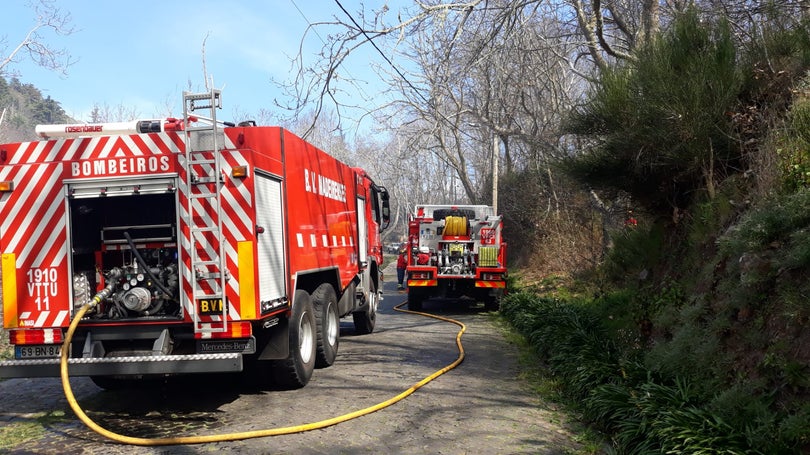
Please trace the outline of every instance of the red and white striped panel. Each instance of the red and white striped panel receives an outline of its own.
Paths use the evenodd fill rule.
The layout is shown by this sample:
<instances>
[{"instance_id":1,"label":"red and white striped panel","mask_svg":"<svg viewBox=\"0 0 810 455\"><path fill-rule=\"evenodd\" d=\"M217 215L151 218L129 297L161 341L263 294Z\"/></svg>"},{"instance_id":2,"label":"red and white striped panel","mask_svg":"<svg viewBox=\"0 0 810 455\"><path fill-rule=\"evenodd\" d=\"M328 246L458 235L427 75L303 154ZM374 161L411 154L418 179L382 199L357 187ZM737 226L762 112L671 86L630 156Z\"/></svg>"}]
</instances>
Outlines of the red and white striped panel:
<instances>
[{"instance_id":1,"label":"red and white striped panel","mask_svg":"<svg viewBox=\"0 0 810 455\"><path fill-rule=\"evenodd\" d=\"M156 134L125 136L110 136L86 138L73 138L45 141L21 143L17 149L9 152L10 156L9 165L45 162L55 162L119 157L170 154L175 154L184 149L181 135L170 133L154 133Z\"/></svg>"},{"instance_id":2,"label":"red and white striped panel","mask_svg":"<svg viewBox=\"0 0 810 455\"><path fill-rule=\"evenodd\" d=\"M228 319L233 320L241 319L239 308L240 290L239 286L237 245L238 241L253 237L254 224L251 216L253 204L252 195L252 172L247 178L233 181L229 177L234 166L246 166L250 163L240 151L222 152L221 169L227 183L222 188L222 239L225 243L224 250L226 268L231 272L227 281L226 298L228 305ZM190 217L187 209L189 191L185 169L185 156L180 154L180 197L181 223L180 230L182 283L185 296L184 302L186 315L196 311L194 293L195 287L191 284L190 230L186 220ZM205 199L194 199L194 214L207 214L206 218L198 220L198 224L212 227L217 225L216 208L211 202ZM195 240L202 251L200 259L209 259L217 256L220 240L209 234L197 234ZM221 322L221 316L200 316L200 322ZM200 173L206 175L213 174L213 165L200 165ZM206 292L213 291L206 282L199 287ZM226 137L225 148L234 148L234 144Z\"/></svg>"},{"instance_id":3,"label":"red and white striped panel","mask_svg":"<svg viewBox=\"0 0 810 455\"><path fill-rule=\"evenodd\" d=\"M72 291L72 283L67 271L67 235L64 179L71 178L77 163L83 160L118 159L125 161L129 158L162 155L177 155L183 140L179 135L161 133L148 135L61 139L57 140L21 143L5 150L9 157L8 163L0 168L0 180L14 180L14 190L0 196L0 247L3 253L13 253L16 258L18 293L18 324L22 327L64 327L70 323L70 295Z\"/></svg>"}]
</instances>

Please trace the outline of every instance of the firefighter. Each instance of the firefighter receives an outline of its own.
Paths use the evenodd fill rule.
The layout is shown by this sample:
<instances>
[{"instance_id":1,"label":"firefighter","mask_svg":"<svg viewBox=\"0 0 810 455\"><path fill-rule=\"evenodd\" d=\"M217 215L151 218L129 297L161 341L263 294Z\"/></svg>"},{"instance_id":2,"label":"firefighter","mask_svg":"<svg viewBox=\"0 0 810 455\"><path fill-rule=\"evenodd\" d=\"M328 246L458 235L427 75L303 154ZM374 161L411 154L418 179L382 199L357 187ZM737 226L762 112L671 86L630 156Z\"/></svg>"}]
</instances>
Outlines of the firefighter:
<instances>
[{"instance_id":1,"label":"firefighter","mask_svg":"<svg viewBox=\"0 0 810 455\"><path fill-rule=\"evenodd\" d=\"M397 259L397 277L398 283L397 290L404 290L403 282L404 282L405 271L407 266L407 261L406 254L407 250L404 244L399 247L399 255Z\"/></svg>"}]
</instances>

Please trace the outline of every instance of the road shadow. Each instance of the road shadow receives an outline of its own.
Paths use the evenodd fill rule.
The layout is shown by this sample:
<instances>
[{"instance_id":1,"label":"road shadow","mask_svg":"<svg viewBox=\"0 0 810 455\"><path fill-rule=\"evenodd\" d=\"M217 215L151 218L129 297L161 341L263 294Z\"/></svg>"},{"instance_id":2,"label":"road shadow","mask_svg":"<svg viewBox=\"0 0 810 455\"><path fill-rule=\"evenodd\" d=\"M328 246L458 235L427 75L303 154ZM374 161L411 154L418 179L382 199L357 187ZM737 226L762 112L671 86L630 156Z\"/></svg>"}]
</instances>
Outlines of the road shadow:
<instances>
[{"instance_id":1,"label":"road shadow","mask_svg":"<svg viewBox=\"0 0 810 455\"><path fill-rule=\"evenodd\" d=\"M490 313L491 311L486 309L484 303L480 302L468 297L450 298L444 298L432 297L422 301L422 312L445 316L449 316L454 314L461 315L468 315ZM393 308L399 306L407 311L407 303L408 295L407 290L397 290L396 283L385 283L384 287L383 302L378 312L382 314L392 314L398 312Z\"/></svg>"},{"instance_id":2,"label":"road shadow","mask_svg":"<svg viewBox=\"0 0 810 455\"><path fill-rule=\"evenodd\" d=\"M82 398L82 405L91 411L124 412L133 415L146 415L152 412L163 411L190 412L214 412L223 405L238 399L240 395L250 391L245 385L240 374L230 373L210 373L198 375L181 375L158 378L147 378L135 381L119 389L109 390L99 389L98 393Z\"/></svg>"}]
</instances>

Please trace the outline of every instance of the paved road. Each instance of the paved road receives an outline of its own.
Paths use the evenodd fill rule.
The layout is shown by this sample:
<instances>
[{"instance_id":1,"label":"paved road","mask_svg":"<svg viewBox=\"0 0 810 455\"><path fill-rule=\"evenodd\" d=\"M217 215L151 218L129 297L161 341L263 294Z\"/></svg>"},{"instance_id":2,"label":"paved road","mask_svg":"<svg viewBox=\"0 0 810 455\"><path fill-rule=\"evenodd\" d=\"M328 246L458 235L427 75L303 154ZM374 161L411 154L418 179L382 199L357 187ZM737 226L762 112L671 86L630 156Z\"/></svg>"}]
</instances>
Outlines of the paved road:
<instances>
[{"instance_id":1,"label":"paved road","mask_svg":"<svg viewBox=\"0 0 810 455\"><path fill-rule=\"evenodd\" d=\"M237 441L178 446L144 447L118 444L87 429L70 411L58 378L8 380L0 382L0 441L6 428L34 422L33 428L44 426L40 436L0 453L169 454L225 453L320 454L388 453L393 454L568 454L577 447L569 431L562 426L565 417L543 406L519 377L516 349L507 343L485 313L431 300L425 304L425 311L455 318L468 325L462 340L467 357L462 364L416 391L405 400L372 414L322 429L302 433ZM121 392L102 391L86 378L76 378L70 381L79 402L92 419L108 430L125 435L151 438L231 433L304 424L362 409L393 397L455 360L458 354L455 342L458 326L417 315L395 312L392 307L405 301L405 295L396 292L394 283L387 283L374 334L356 337L350 320L342 323L340 351L333 367L316 370L310 383L301 390L261 392L240 387L231 376L196 376L148 390Z\"/></svg>"}]
</instances>

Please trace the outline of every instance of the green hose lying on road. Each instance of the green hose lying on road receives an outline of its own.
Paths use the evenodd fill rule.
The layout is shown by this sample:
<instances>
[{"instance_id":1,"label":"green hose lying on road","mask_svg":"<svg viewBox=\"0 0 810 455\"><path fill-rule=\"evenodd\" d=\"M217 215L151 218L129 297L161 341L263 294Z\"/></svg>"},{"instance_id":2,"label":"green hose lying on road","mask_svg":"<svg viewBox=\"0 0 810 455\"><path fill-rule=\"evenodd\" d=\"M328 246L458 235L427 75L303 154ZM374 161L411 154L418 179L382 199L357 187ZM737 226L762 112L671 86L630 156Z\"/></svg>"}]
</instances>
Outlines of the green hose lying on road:
<instances>
[{"instance_id":1,"label":"green hose lying on road","mask_svg":"<svg viewBox=\"0 0 810 455\"><path fill-rule=\"evenodd\" d=\"M71 408L83 423L94 431L108 438L121 443L144 446L156 446L190 444L231 441L298 433L328 427L334 425L381 410L398 402L412 394L418 389L459 365L464 360L464 351L461 338L466 329L465 324L453 319L425 313L401 309L405 302L394 307L394 309L401 312L417 314L455 324L460 327L456 337L456 343L459 353L456 360L443 368L426 377L398 395L372 406L332 418L316 422L279 428L213 435L164 438L144 438L122 435L108 430L95 423L81 408L75 398L69 381L68 366L68 354L71 341L78 324L88 310L96 306L101 299L98 294L91 302L81 307L74 317L70 325L61 351L60 374L65 395Z\"/></svg>"}]
</instances>

